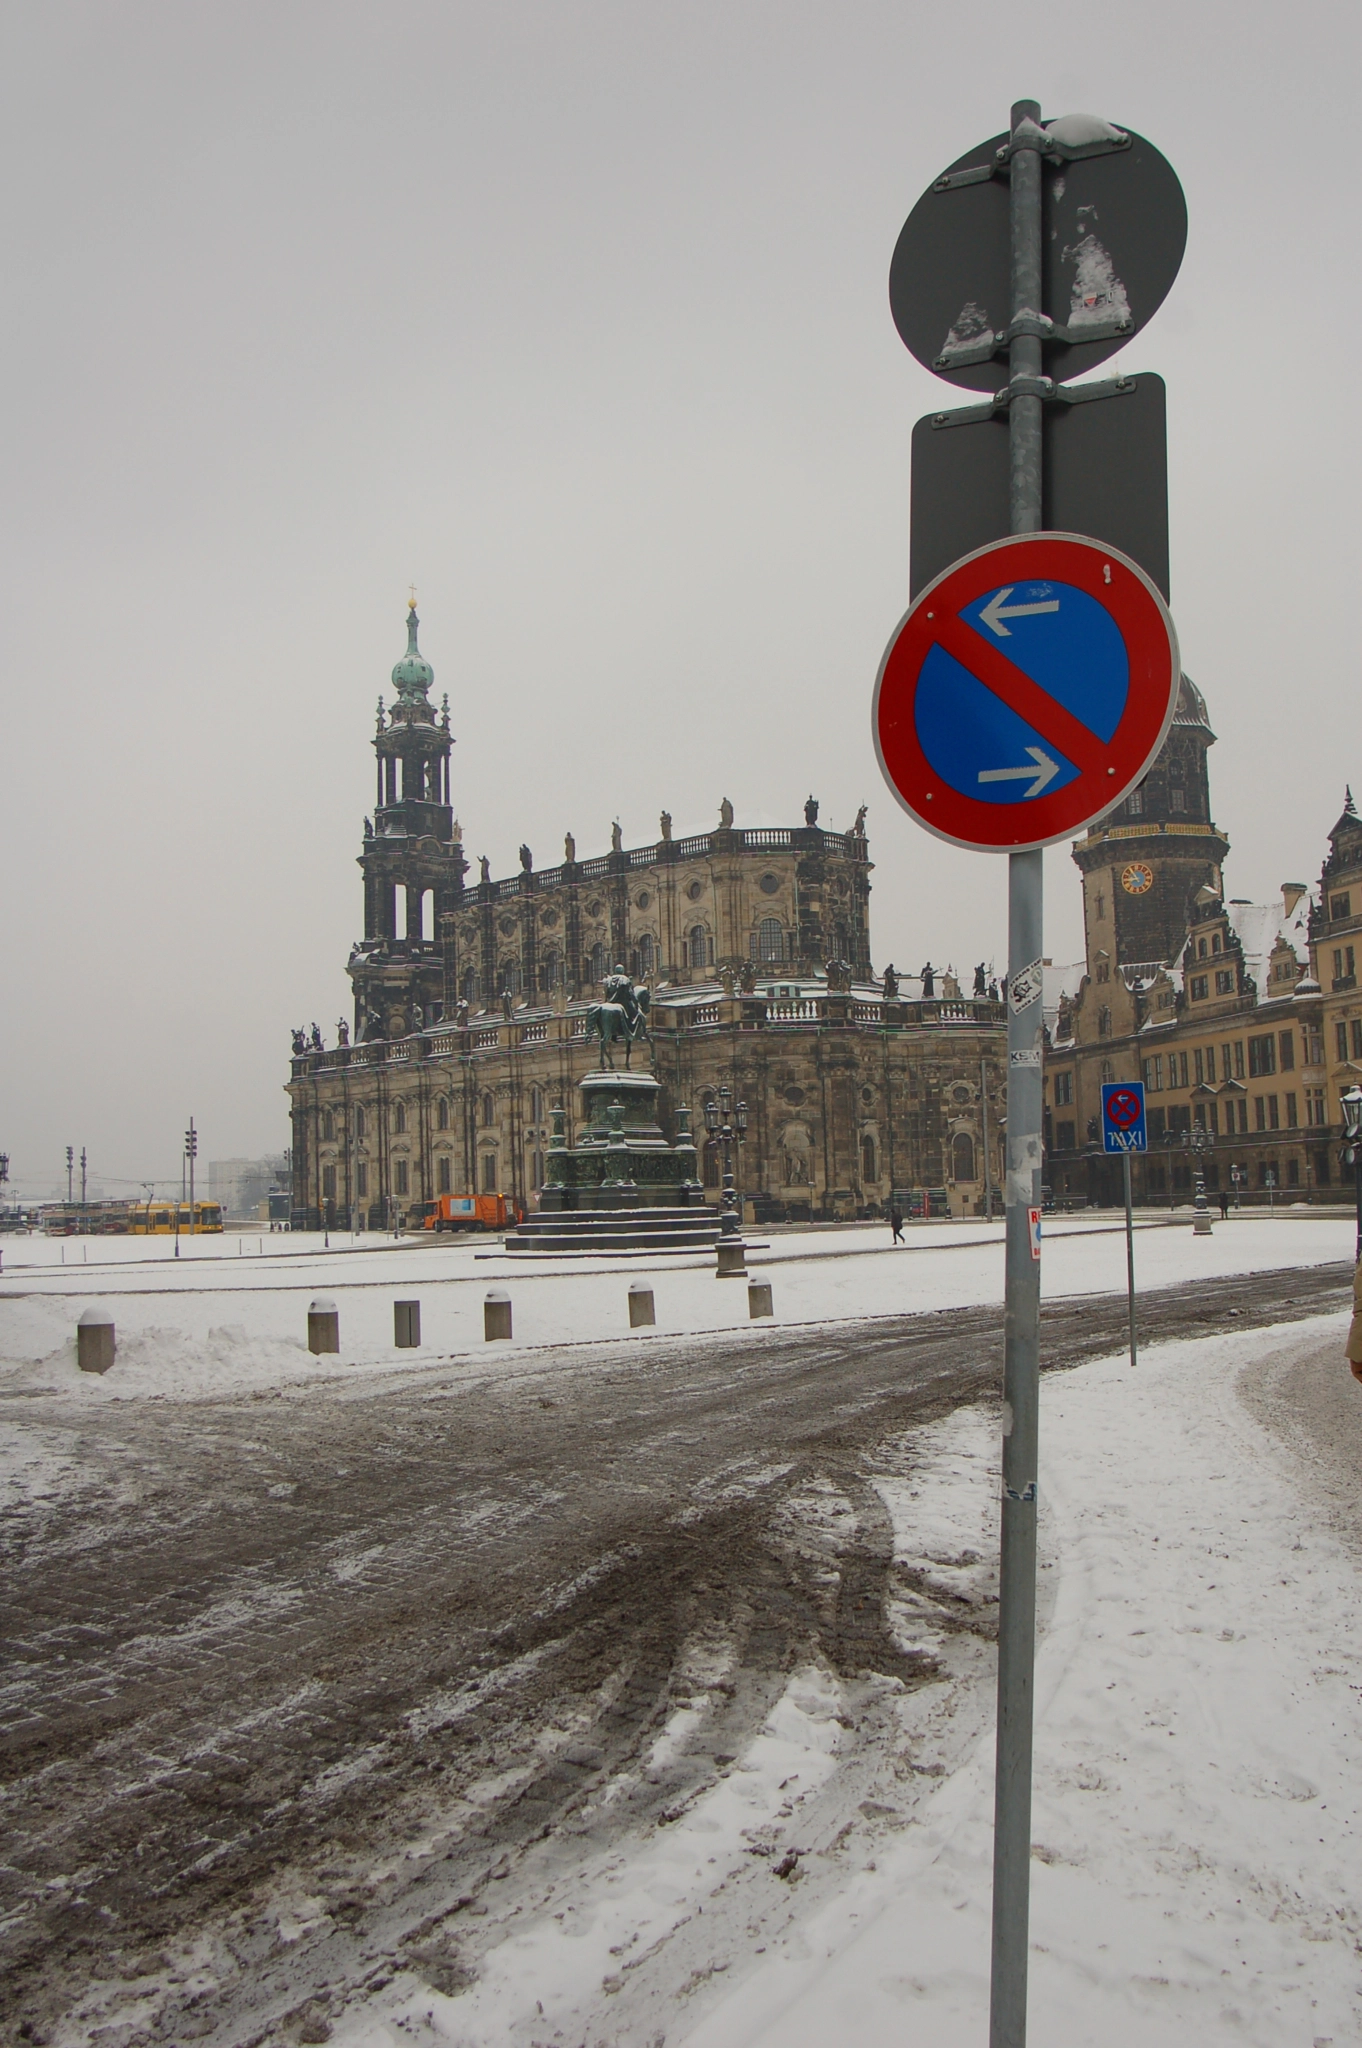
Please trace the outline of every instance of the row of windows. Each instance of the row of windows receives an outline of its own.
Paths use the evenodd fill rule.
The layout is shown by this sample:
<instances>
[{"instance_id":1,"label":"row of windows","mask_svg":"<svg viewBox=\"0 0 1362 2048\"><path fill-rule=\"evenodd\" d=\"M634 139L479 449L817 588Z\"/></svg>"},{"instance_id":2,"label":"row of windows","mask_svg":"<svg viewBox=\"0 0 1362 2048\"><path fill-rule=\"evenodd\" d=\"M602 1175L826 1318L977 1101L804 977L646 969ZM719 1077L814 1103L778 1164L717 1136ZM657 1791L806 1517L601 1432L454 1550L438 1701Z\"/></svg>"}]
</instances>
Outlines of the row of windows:
<instances>
[{"instance_id":1,"label":"row of windows","mask_svg":"<svg viewBox=\"0 0 1362 2048\"><path fill-rule=\"evenodd\" d=\"M495 990L484 990L482 975L473 967L465 968L460 985L461 996L471 1004L485 994L524 994L525 982L520 959L507 957L497 967ZM779 919L763 919L750 939L750 956L757 964L782 965L791 957L786 931ZM713 937L703 925L691 927L683 942L684 964L692 969L713 968L715 957ZM628 966L631 972L647 978L660 970L661 956L655 937L643 933L629 950ZM559 987L563 979L563 962L556 949L543 953L537 967L538 993L548 995ZM616 964L604 942L598 940L584 957L583 966L586 980L599 984Z\"/></svg>"},{"instance_id":2,"label":"row of windows","mask_svg":"<svg viewBox=\"0 0 1362 2048\"><path fill-rule=\"evenodd\" d=\"M1236 975L1234 969L1219 969L1214 972L1214 989L1217 997L1231 996L1236 993ZM1210 990L1210 978L1206 975L1193 975L1190 980L1190 996L1193 1001L1207 1000Z\"/></svg>"},{"instance_id":3,"label":"row of windows","mask_svg":"<svg viewBox=\"0 0 1362 2048\"><path fill-rule=\"evenodd\" d=\"M454 1120L454 1105L448 1097L442 1096L436 1099L433 1112L435 1128L440 1131L450 1130ZM391 1103L389 1111L389 1127L392 1135L404 1135L408 1129L408 1106L403 1100ZM477 1114L483 1126L490 1126L496 1122L496 1104L494 1095L489 1089L480 1095ZM535 1124L543 1123L546 1115L546 1096L543 1088L536 1086L530 1090L530 1121ZM336 1142L338 1122L335 1112L325 1109L320 1116L320 1139L325 1143ZM363 1140L367 1136L369 1118L364 1105L356 1105L353 1111L354 1137Z\"/></svg>"},{"instance_id":4,"label":"row of windows","mask_svg":"<svg viewBox=\"0 0 1362 2048\"><path fill-rule=\"evenodd\" d=\"M1295 1069L1295 1039L1292 1030L1283 1030L1277 1034L1269 1033L1238 1041L1184 1050L1180 1049L1146 1058L1143 1063L1144 1083L1150 1093L1192 1086L1248 1078L1258 1078Z\"/></svg>"},{"instance_id":5,"label":"row of windows","mask_svg":"<svg viewBox=\"0 0 1362 2048\"><path fill-rule=\"evenodd\" d=\"M1150 1145L1156 1146L1169 1136L1175 1138L1197 1126L1214 1137L1244 1135L1300 1128L1299 1100L1294 1091L1286 1094L1236 1098L1194 1105L1150 1106L1147 1121ZM1305 1126L1323 1129L1327 1120L1326 1092L1320 1087L1305 1090ZM1055 1148L1062 1153L1075 1149L1076 1124L1064 1119L1055 1124ZM1096 1119L1089 1126L1090 1139L1096 1140ZM1224 1112L1223 1133L1221 1127L1221 1108Z\"/></svg>"}]
</instances>

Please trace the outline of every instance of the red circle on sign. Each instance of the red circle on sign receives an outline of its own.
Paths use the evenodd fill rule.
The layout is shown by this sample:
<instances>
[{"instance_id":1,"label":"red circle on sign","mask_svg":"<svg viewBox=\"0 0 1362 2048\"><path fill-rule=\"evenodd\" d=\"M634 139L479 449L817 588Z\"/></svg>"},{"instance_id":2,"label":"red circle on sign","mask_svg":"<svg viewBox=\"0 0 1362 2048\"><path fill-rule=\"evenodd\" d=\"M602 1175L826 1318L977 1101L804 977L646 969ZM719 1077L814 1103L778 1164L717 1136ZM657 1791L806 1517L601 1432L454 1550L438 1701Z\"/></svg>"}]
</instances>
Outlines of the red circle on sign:
<instances>
[{"instance_id":1,"label":"red circle on sign","mask_svg":"<svg viewBox=\"0 0 1362 2048\"><path fill-rule=\"evenodd\" d=\"M904 808L932 833L977 850L1027 850L1070 837L1113 809L1145 775L1171 726L1181 674L1176 634L1163 598L1147 575L1128 556L1077 535L1043 533L1005 539L964 557L920 593L890 640L876 683L871 716L876 750L885 779ZM1052 583L1072 586L1105 609L1123 644L1129 673L1124 706L1111 737L1105 741L1007 657L1006 645L992 646L960 614L1000 584ZM916 706L923 665L936 647L943 647L968 674L1056 748L1079 772L1060 789L1042 788L1033 799L1002 803L961 793L929 762L918 733Z\"/></svg>"},{"instance_id":2,"label":"red circle on sign","mask_svg":"<svg viewBox=\"0 0 1362 2048\"><path fill-rule=\"evenodd\" d=\"M1139 1121L1142 1106L1139 1095L1127 1090L1120 1090L1108 1096L1106 1103L1106 1119L1119 1129L1127 1129Z\"/></svg>"}]
</instances>

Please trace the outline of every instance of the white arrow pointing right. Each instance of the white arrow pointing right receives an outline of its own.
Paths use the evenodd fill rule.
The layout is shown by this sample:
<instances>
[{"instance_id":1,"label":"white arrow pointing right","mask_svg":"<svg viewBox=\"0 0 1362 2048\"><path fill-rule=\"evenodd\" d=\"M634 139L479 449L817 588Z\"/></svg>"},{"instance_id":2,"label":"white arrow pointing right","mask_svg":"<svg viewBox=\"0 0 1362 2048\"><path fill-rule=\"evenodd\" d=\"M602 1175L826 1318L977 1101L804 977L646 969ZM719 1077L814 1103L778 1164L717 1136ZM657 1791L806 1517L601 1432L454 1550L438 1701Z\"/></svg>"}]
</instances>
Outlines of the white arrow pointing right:
<instances>
[{"instance_id":1,"label":"white arrow pointing right","mask_svg":"<svg viewBox=\"0 0 1362 2048\"><path fill-rule=\"evenodd\" d=\"M1010 629L1001 622L1005 619L1059 612L1060 606L1059 599L1007 607L1005 602L1012 594L1013 586L1006 586L996 592L979 615L980 621L999 637L1010 637Z\"/></svg>"},{"instance_id":2,"label":"white arrow pointing right","mask_svg":"<svg viewBox=\"0 0 1362 2048\"><path fill-rule=\"evenodd\" d=\"M978 772L979 783L989 783L1032 778L1031 785L1023 794L1025 799L1035 798L1060 771L1059 764L1036 746L1028 746L1026 750L1031 759L1030 763L1012 767Z\"/></svg>"}]
</instances>

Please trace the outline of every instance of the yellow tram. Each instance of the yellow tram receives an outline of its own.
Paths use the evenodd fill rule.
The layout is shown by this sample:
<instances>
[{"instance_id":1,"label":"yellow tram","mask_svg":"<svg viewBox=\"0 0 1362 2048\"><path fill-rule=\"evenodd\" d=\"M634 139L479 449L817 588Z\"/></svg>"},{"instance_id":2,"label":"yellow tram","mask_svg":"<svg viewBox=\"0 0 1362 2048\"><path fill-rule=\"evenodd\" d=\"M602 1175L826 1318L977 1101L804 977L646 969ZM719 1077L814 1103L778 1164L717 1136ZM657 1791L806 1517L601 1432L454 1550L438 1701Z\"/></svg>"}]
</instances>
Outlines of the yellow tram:
<instances>
[{"instance_id":1,"label":"yellow tram","mask_svg":"<svg viewBox=\"0 0 1362 2048\"><path fill-rule=\"evenodd\" d=\"M129 1206L126 1228L129 1235L174 1235L177 1228L182 1235L222 1233L222 1205L212 1201L179 1202L154 1199L148 1202Z\"/></svg>"}]
</instances>

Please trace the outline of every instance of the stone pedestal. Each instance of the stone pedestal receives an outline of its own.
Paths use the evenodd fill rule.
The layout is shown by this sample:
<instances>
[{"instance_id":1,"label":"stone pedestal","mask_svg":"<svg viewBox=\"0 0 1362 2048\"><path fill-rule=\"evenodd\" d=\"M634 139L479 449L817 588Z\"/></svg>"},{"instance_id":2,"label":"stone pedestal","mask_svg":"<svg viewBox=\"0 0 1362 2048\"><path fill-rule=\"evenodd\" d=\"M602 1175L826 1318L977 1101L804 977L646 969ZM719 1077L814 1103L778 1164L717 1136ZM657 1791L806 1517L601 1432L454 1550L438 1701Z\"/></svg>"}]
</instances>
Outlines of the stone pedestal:
<instances>
[{"instance_id":1,"label":"stone pedestal","mask_svg":"<svg viewBox=\"0 0 1362 2048\"><path fill-rule=\"evenodd\" d=\"M540 1214L579 1210L698 1207L703 1204L696 1149L690 1136L688 1112L679 1110L677 1143L669 1146L656 1117L660 1082L650 1073L602 1070L587 1074L581 1082L583 1126L575 1147L567 1147L561 1110L554 1110L554 1133L546 1158L547 1177L540 1199Z\"/></svg>"}]
</instances>

